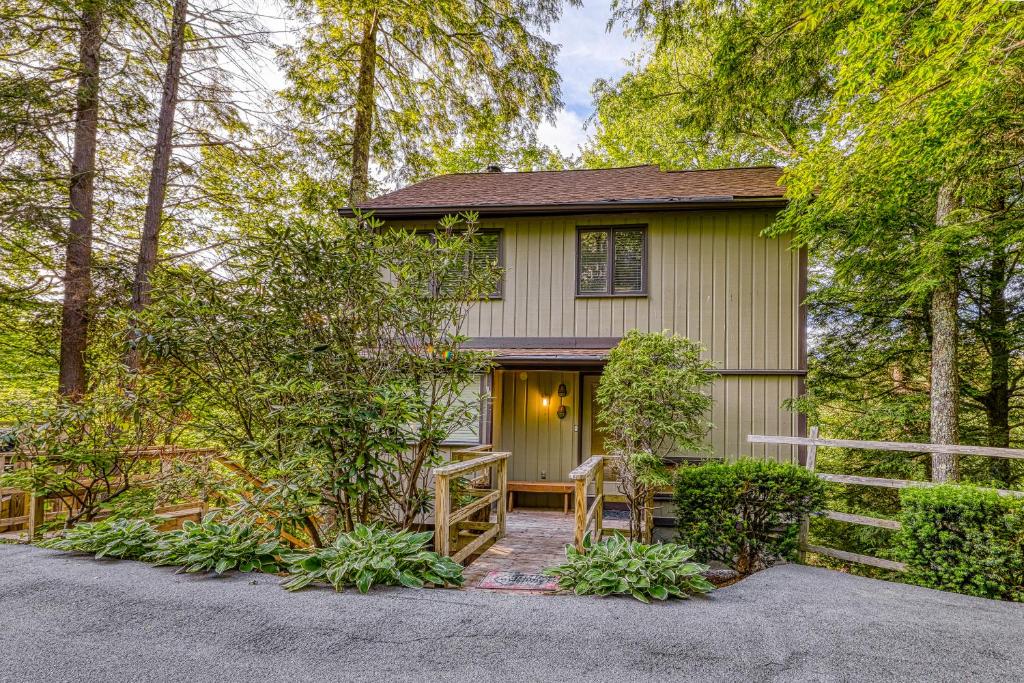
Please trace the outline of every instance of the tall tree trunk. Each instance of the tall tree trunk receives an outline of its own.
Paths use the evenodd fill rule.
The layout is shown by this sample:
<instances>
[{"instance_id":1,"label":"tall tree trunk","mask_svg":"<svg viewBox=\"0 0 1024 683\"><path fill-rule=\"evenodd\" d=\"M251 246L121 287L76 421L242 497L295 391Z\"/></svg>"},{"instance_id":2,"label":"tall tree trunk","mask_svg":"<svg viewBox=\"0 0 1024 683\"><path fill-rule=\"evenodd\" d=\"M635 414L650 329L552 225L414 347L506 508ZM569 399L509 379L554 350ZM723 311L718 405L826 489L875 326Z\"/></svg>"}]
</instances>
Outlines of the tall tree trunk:
<instances>
[{"instance_id":1,"label":"tall tree trunk","mask_svg":"<svg viewBox=\"0 0 1024 683\"><path fill-rule=\"evenodd\" d=\"M955 270L951 264L944 264L941 283L932 294L930 313L932 333L931 356L930 441L937 444L956 444L959 437L958 412L959 402L958 367L958 285ZM932 453L931 479L937 482L956 481L959 477L959 459L957 455ZM953 209L953 194L951 186L944 186L939 190L936 215L936 224L943 227Z\"/></svg>"},{"instance_id":2,"label":"tall tree trunk","mask_svg":"<svg viewBox=\"0 0 1024 683\"><path fill-rule=\"evenodd\" d=\"M138 312L144 309L151 299L150 275L155 266L172 149L172 140L178 96L178 89L183 56L183 48L188 0L175 0L173 11L169 50L162 95L155 149L151 167L145 215L132 293L131 310Z\"/></svg>"},{"instance_id":3,"label":"tall tree trunk","mask_svg":"<svg viewBox=\"0 0 1024 683\"><path fill-rule=\"evenodd\" d=\"M172 15L170 39L158 124L155 148L150 173L146 208L137 261L130 306L135 313L141 312L151 301L151 288L150 277L156 262L169 170L173 149L172 141L184 47L184 36L187 16L188 0L175 0ZM138 369L139 360L137 350L131 349L127 355L127 363L131 369Z\"/></svg>"},{"instance_id":4,"label":"tall tree trunk","mask_svg":"<svg viewBox=\"0 0 1024 683\"><path fill-rule=\"evenodd\" d=\"M1010 447L1010 340L1008 334L1008 314L1006 294L1008 262L1005 252L997 246L988 269L986 286L988 297L988 329L991 359L989 389L985 398L988 426L988 445L995 447ZM993 479L1007 486L1011 484L1010 460L1003 458L989 458L990 472Z\"/></svg>"},{"instance_id":5,"label":"tall tree trunk","mask_svg":"<svg viewBox=\"0 0 1024 683\"><path fill-rule=\"evenodd\" d=\"M79 62L73 151L70 172L69 206L71 212L66 249L59 368L59 391L63 395L79 399L87 389L86 355L92 294L91 263L95 165L96 159L103 12L101 0L86 0L81 17Z\"/></svg>"},{"instance_id":6,"label":"tall tree trunk","mask_svg":"<svg viewBox=\"0 0 1024 683\"><path fill-rule=\"evenodd\" d=\"M349 203L353 206L365 200L368 194L370 153L373 131L373 120L375 112L375 87L377 51L377 36L379 21L378 15L375 11L364 25L364 30L359 50L359 69L355 108L355 118L353 127L351 179L349 189Z\"/></svg>"}]
</instances>

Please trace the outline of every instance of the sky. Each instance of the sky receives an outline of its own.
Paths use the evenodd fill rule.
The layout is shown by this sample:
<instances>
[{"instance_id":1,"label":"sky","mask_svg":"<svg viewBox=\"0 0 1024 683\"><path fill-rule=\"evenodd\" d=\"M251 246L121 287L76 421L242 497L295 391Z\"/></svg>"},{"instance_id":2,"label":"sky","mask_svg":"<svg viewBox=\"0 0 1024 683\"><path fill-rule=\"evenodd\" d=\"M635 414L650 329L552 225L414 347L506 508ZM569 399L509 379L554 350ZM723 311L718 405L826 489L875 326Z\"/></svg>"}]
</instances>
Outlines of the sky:
<instances>
[{"instance_id":1,"label":"sky","mask_svg":"<svg viewBox=\"0 0 1024 683\"><path fill-rule=\"evenodd\" d=\"M564 108L558 113L555 124L543 123L537 132L541 142L558 148L563 154L574 155L587 138L585 123L593 112L593 104L589 89L596 78L614 79L625 73L627 69L626 60L639 48L639 44L623 36L620 26L606 32L610 9L608 0L584 1L583 7L567 7L559 23L552 28L549 41L561 45L558 61L558 70L562 78L562 85Z\"/></svg>"}]
</instances>

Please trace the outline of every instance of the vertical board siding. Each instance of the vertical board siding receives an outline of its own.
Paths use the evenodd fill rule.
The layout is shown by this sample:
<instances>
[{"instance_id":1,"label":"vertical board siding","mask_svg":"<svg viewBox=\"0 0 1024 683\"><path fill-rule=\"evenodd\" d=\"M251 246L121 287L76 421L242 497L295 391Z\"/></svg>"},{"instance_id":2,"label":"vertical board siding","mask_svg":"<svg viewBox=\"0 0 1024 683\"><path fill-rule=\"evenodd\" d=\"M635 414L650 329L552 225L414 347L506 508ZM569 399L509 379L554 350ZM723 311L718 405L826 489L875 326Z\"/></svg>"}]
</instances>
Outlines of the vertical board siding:
<instances>
[{"instance_id":1,"label":"vertical board siding","mask_svg":"<svg viewBox=\"0 0 1024 683\"><path fill-rule=\"evenodd\" d=\"M504 297L473 304L461 331L469 337L619 337L630 329L676 332L703 343L722 369L797 369L799 365L799 252L790 248L789 237L767 239L759 234L775 218L772 210L751 209L726 211L683 211L640 214L484 219L480 227L502 229L505 271ZM596 226L640 223L648 226L647 297L575 297L576 226Z\"/></svg>"},{"instance_id":2,"label":"vertical board siding","mask_svg":"<svg viewBox=\"0 0 1024 683\"><path fill-rule=\"evenodd\" d=\"M798 378L783 376L720 376L712 386L713 405L711 419L714 426L708 439L714 456L730 460L740 457L753 457L793 463L798 463L797 447L746 443L746 435L754 433L793 436L799 435L798 414L784 407L784 402L798 396Z\"/></svg>"},{"instance_id":3,"label":"vertical board siding","mask_svg":"<svg viewBox=\"0 0 1024 683\"><path fill-rule=\"evenodd\" d=\"M783 403L798 396L798 378L783 376L748 376L734 375L717 377L711 388L713 403L710 419L713 425L705 442L709 449L708 453L682 453L678 455L708 455L730 461L742 457L750 457L794 463L798 462L798 447L747 443L746 438L749 434L764 434L797 436L799 427L796 413L786 409ZM596 453L590 451L590 429L596 408L587 395L583 397L583 413L580 428L583 432L582 443L582 460Z\"/></svg>"},{"instance_id":4,"label":"vertical board siding","mask_svg":"<svg viewBox=\"0 0 1024 683\"><path fill-rule=\"evenodd\" d=\"M500 415L501 428L495 432L496 449L510 451L509 478L513 480L540 481L544 472L548 481L569 481L568 474L577 464L576 402L579 398L578 372L527 371L523 380L519 371L504 371L500 384L501 399L497 403ZM556 413L558 406L557 386L564 382L568 390L568 415L560 420ZM549 406L545 408L541 403L544 396L550 397Z\"/></svg>"}]
</instances>

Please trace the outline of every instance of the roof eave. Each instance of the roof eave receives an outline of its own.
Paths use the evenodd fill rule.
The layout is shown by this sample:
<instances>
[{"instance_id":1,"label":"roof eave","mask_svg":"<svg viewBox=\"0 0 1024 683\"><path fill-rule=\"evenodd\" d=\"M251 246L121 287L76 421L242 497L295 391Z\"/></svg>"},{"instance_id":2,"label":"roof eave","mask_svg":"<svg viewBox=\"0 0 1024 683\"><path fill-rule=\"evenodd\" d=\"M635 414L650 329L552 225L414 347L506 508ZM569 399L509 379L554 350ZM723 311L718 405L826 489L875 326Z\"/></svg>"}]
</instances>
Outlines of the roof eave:
<instances>
[{"instance_id":1,"label":"roof eave","mask_svg":"<svg viewBox=\"0 0 1024 683\"><path fill-rule=\"evenodd\" d=\"M646 212L651 211L753 208L783 208L788 201L783 197L741 197L729 199L670 201L622 201L527 205L515 204L468 206L414 206L367 208L360 212L364 215L373 215L380 218L431 218L471 211L483 216L499 216L557 214ZM337 212L343 217L352 217L356 216L354 207L340 207Z\"/></svg>"}]
</instances>

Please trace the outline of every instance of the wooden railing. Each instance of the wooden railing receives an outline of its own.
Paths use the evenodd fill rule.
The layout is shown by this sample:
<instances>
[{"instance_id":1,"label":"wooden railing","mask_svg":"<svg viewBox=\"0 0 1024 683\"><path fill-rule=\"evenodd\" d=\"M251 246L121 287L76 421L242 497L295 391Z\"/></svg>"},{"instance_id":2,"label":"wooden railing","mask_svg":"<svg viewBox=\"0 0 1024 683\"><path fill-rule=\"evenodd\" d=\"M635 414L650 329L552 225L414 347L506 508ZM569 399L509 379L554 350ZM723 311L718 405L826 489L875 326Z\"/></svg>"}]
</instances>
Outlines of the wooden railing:
<instances>
[{"instance_id":1,"label":"wooden railing","mask_svg":"<svg viewBox=\"0 0 1024 683\"><path fill-rule=\"evenodd\" d=\"M575 483L574 503L575 507L575 525L574 542L577 550L583 553L583 543L588 530L592 529L591 539L595 542L600 541L603 530L604 482L604 456L595 455L570 472L569 476ZM595 494L593 503L587 508L587 492L593 481Z\"/></svg>"},{"instance_id":2,"label":"wooden railing","mask_svg":"<svg viewBox=\"0 0 1024 683\"><path fill-rule=\"evenodd\" d=\"M748 435L747 442L753 443L794 445L807 447L806 468L824 481L835 483L899 489L908 488L926 488L940 486L937 482L890 479L816 472L817 447L824 447L921 453L935 453L1024 459L1024 450L1004 448L921 443L868 441L818 438L818 427L811 427L809 437ZM809 523L805 518L801 524L800 543L800 552L819 554L844 561L868 565L892 571L905 571L906 567L904 563L817 545L809 544ZM897 530L901 528L899 521L830 510L825 510L824 517L841 522ZM1001 495L1024 498L1024 491L993 489Z\"/></svg>"},{"instance_id":3,"label":"wooden railing","mask_svg":"<svg viewBox=\"0 0 1024 683\"><path fill-rule=\"evenodd\" d=\"M506 529L507 465L510 452L485 452L480 449L489 447L483 446L453 453L453 462L434 469L435 485L435 506L434 510L435 538L435 551L460 563L468 559L488 541L503 538ZM469 494L476 500L455 510L452 509L451 483L453 479L493 468L495 472L489 489L475 489ZM486 509L487 521L471 521L471 517ZM490 522L490 505L497 503L494 522Z\"/></svg>"}]
</instances>

